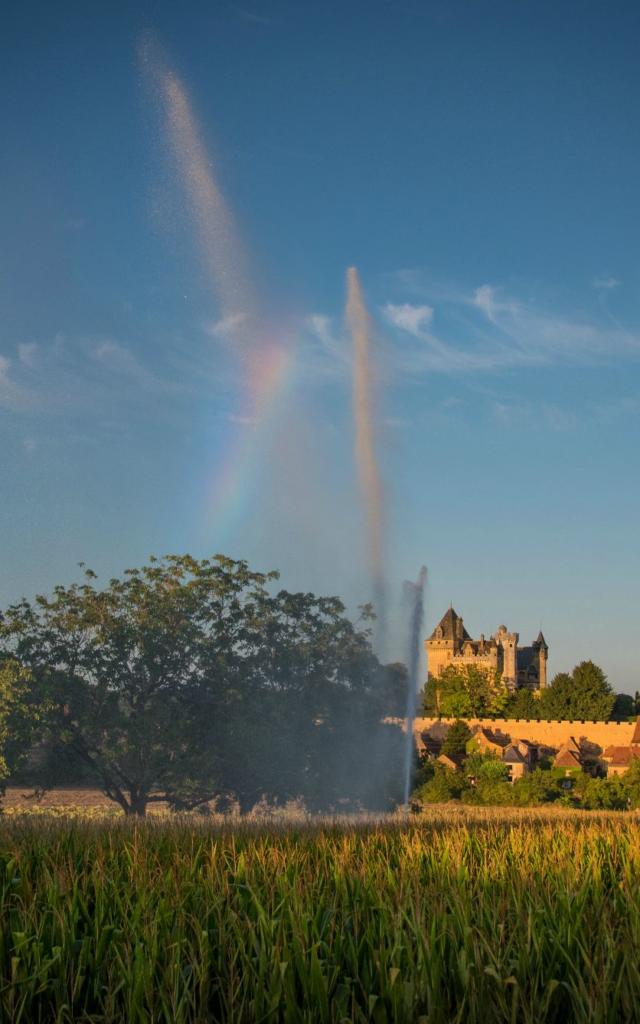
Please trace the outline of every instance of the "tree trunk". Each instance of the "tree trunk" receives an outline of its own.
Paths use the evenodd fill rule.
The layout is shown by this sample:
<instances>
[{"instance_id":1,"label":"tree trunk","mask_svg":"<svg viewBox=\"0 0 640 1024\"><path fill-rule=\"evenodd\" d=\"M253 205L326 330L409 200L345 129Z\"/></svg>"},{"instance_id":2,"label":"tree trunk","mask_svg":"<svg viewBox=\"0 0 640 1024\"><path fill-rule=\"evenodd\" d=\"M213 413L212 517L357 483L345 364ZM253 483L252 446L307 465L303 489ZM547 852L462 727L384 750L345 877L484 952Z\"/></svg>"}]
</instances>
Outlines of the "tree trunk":
<instances>
[{"instance_id":1,"label":"tree trunk","mask_svg":"<svg viewBox=\"0 0 640 1024\"><path fill-rule=\"evenodd\" d=\"M145 817L148 799L146 791L136 787L129 792L129 806L125 810L126 816Z\"/></svg>"}]
</instances>

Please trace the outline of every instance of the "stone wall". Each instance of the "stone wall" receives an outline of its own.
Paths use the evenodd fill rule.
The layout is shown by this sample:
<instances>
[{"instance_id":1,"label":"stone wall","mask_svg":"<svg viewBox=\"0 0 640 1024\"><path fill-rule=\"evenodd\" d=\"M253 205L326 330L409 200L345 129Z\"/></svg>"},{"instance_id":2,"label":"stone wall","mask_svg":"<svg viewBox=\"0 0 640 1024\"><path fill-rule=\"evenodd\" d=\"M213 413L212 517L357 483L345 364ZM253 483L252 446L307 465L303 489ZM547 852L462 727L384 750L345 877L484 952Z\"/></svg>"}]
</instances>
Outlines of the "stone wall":
<instances>
[{"instance_id":1,"label":"stone wall","mask_svg":"<svg viewBox=\"0 0 640 1024\"><path fill-rule=\"evenodd\" d=\"M470 729L478 725L509 737L513 740L523 739L552 748L558 748L571 737L577 742L586 741L602 749L610 745L629 746L635 727L635 722L630 723L574 721L537 721L514 719L484 718L482 719L466 719ZM455 719L416 718L414 722L414 731L418 748L422 750L423 744L421 734L435 725L451 725Z\"/></svg>"}]
</instances>

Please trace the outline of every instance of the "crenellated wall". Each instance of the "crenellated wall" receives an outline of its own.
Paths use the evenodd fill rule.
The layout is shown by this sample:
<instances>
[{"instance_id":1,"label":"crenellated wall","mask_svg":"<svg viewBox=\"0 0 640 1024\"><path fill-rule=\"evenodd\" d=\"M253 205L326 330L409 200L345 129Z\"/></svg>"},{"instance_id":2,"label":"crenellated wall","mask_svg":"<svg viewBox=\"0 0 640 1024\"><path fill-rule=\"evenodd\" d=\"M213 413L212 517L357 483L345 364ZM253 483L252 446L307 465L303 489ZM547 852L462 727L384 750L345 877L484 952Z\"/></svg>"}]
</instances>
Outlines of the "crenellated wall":
<instances>
[{"instance_id":1,"label":"crenellated wall","mask_svg":"<svg viewBox=\"0 0 640 1024\"><path fill-rule=\"evenodd\" d=\"M465 719L470 728L478 726L509 736L512 740L523 739L556 749L572 737L577 742L584 740L603 749L609 745L629 746L635 727L635 722L548 721L538 721L515 719L484 718L482 719ZM421 734L435 725L451 725L456 719L416 718L413 723L418 749L422 749L423 745Z\"/></svg>"}]
</instances>

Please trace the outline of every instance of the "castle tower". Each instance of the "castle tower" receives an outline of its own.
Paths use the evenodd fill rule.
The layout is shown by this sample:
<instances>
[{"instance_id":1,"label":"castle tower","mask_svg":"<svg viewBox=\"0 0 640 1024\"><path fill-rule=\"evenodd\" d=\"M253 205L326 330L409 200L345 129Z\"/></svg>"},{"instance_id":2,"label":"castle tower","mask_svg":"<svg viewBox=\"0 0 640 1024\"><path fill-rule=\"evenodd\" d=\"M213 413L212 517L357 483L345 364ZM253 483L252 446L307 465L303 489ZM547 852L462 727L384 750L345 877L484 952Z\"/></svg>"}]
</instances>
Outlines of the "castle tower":
<instances>
[{"instance_id":1,"label":"castle tower","mask_svg":"<svg viewBox=\"0 0 640 1024\"><path fill-rule=\"evenodd\" d=\"M547 685L547 672L548 650L548 646L541 630L540 631L537 638L533 645L538 652L539 666L539 688L544 689Z\"/></svg>"},{"instance_id":2,"label":"castle tower","mask_svg":"<svg viewBox=\"0 0 640 1024\"><path fill-rule=\"evenodd\" d=\"M502 681L511 689L515 689L517 684L517 654L519 634L515 632L509 632L504 625L500 625L495 635L495 639L496 643L502 652Z\"/></svg>"},{"instance_id":3,"label":"castle tower","mask_svg":"<svg viewBox=\"0 0 640 1024\"><path fill-rule=\"evenodd\" d=\"M451 606L440 621L429 638L424 642L427 659L428 671L430 675L436 678L440 676L445 668L452 663L453 659L460 654L464 642L471 639L464 627L462 619Z\"/></svg>"}]
</instances>

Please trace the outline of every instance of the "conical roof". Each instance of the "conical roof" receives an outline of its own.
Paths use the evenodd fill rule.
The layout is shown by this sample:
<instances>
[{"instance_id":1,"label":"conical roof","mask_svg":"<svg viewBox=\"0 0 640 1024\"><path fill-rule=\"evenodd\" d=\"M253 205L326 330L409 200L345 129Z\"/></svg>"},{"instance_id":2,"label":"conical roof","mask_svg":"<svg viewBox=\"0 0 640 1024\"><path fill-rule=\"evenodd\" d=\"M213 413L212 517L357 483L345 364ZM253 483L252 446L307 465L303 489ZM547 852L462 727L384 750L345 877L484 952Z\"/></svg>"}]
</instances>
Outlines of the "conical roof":
<instances>
[{"instance_id":1,"label":"conical roof","mask_svg":"<svg viewBox=\"0 0 640 1024\"><path fill-rule=\"evenodd\" d=\"M464 627L462 619L451 606L446 612L430 636L430 640L441 639L451 640L455 639L470 640L472 639ZM442 636L437 638L436 634L440 628L442 631Z\"/></svg>"}]
</instances>

